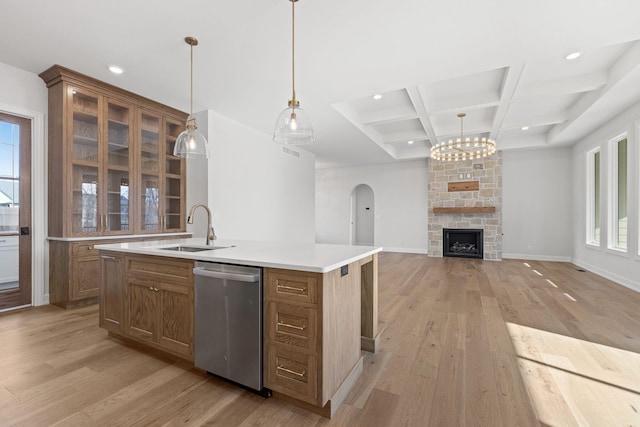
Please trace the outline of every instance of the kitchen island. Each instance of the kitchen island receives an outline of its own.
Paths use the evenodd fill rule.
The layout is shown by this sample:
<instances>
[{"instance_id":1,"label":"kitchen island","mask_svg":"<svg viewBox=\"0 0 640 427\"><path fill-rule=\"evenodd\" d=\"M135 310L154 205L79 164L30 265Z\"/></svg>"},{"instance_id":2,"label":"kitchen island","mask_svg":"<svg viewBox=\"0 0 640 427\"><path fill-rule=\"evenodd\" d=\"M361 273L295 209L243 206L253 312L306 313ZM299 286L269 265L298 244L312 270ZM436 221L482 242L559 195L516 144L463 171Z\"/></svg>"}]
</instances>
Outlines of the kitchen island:
<instances>
[{"instance_id":1,"label":"kitchen island","mask_svg":"<svg viewBox=\"0 0 640 427\"><path fill-rule=\"evenodd\" d=\"M264 292L263 297L263 370L264 386L273 391L275 396L329 417L335 412L362 371L362 350L375 352L379 344L377 312L377 267L379 247L315 244L258 242L234 240L217 240L213 246L205 246L205 239L182 239L178 240L99 245L101 261L100 296L100 325L115 336L136 341L192 361L194 318L193 268L196 261L259 267L263 269Z\"/></svg>"}]
</instances>

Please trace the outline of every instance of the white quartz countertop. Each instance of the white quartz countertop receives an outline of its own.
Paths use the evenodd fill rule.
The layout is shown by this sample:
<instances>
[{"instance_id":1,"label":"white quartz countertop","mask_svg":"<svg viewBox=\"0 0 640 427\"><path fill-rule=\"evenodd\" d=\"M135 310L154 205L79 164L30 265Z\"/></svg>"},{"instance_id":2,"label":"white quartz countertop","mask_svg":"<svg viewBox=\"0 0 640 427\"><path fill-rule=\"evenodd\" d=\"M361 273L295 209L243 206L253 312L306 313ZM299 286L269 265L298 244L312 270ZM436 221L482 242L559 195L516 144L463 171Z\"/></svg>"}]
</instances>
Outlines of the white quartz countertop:
<instances>
[{"instance_id":1,"label":"white quartz countertop","mask_svg":"<svg viewBox=\"0 0 640 427\"><path fill-rule=\"evenodd\" d=\"M202 261L296 270L312 272L324 273L382 251L382 247L280 242L262 242L239 240L214 240L212 249L199 252L187 252L162 249L179 245L206 248L204 238L190 238L180 239L96 245L95 249L106 250L116 252L169 257Z\"/></svg>"}]
</instances>

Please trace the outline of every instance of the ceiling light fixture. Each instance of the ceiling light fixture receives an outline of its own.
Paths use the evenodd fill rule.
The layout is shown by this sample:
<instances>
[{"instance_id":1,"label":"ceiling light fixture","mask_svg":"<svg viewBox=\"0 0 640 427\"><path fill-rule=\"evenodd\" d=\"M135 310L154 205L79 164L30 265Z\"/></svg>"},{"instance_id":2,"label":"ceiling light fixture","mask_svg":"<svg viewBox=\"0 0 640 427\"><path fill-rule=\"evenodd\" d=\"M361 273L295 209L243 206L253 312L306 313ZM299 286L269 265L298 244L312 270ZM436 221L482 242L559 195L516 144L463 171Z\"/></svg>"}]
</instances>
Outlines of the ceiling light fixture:
<instances>
[{"instance_id":1,"label":"ceiling light fixture","mask_svg":"<svg viewBox=\"0 0 640 427\"><path fill-rule=\"evenodd\" d=\"M209 158L210 155L206 138L197 129L196 119L193 115L193 47L198 45L198 40L193 37L186 37L185 41L190 47L191 60L190 61L190 114L187 119L186 128L177 138L174 147L173 155L177 157L186 158Z\"/></svg>"},{"instance_id":2,"label":"ceiling light fixture","mask_svg":"<svg viewBox=\"0 0 640 427\"><path fill-rule=\"evenodd\" d=\"M119 75L124 73L124 68L121 67L116 65L110 65L106 68L110 69L108 70L114 74L115 74Z\"/></svg>"},{"instance_id":3,"label":"ceiling light fixture","mask_svg":"<svg viewBox=\"0 0 640 427\"><path fill-rule=\"evenodd\" d=\"M571 53L566 56L565 59L568 60L572 60L576 59L581 56L581 52L577 51L572 53Z\"/></svg>"},{"instance_id":4,"label":"ceiling light fixture","mask_svg":"<svg viewBox=\"0 0 640 427\"><path fill-rule=\"evenodd\" d=\"M275 126L273 138L275 142L287 145L301 145L315 142L314 130L310 120L305 111L300 108L300 102L296 99L295 84L295 3L299 0L289 0L292 5L292 97L288 102L288 107L283 110L278 117Z\"/></svg>"},{"instance_id":5,"label":"ceiling light fixture","mask_svg":"<svg viewBox=\"0 0 640 427\"><path fill-rule=\"evenodd\" d=\"M413 140L409 140L408 143L410 145L414 144L414 141Z\"/></svg>"},{"instance_id":6,"label":"ceiling light fixture","mask_svg":"<svg viewBox=\"0 0 640 427\"><path fill-rule=\"evenodd\" d=\"M529 129L529 126L525 126L521 127L521 130L525 131Z\"/></svg>"},{"instance_id":7,"label":"ceiling light fixture","mask_svg":"<svg viewBox=\"0 0 640 427\"><path fill-rule=\"evenodd\" d=\"M380 94L375 94L374 96L373 94L373 99L376 100L380 100L382 97L382 95Z\"/></svg>"},{"instance_id":8,"label":"ceiling light fixture","mask_svg":"<svg viewBox=\"0 0 640 427\"><path fill-rule=\"evenodd\" d=\"M456 116L460 118L460 137L456 141L450 140L447 142L442 142L436 145L431 148L431 158L443 161L459 161L476 159L486 157L495 153L496 149L496 145L495 141L483 137L481 139L477 137L472 140L463 136L463 118L467 115L464 113L460 113Z\"/></svg>"}]
</instances>

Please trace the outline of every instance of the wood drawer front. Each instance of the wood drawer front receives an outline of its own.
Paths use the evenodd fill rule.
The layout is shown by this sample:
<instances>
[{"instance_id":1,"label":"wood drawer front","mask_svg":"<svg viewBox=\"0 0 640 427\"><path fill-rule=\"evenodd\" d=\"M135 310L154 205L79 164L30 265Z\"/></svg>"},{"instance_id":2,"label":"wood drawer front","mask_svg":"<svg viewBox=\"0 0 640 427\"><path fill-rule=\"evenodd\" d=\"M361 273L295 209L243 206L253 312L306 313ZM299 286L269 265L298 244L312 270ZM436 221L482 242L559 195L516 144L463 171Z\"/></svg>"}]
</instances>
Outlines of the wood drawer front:
<instances>
[{"instance_id":1,"label":"wood drawer front","mask_svg":"<svg viewBox=\"0 0 640 427\"><path fill-rule=\"evenodd\" d=\"M270 345L267 349L265 386L271 390L280 392L294 398L317 405L317 360L315 355L304 352L291 349L276 345Z\"/></svg>"},{"instance_id":2,"label":"wood drawer front","mask_svg":"<svg viewBox=\"0 0 640 427\"><path fill-rule=\"evenodd\" d=\"M281 344L308 350L314 353L317 346L317 311L315 308L303 307L279 302L269 301L267 309L267 316L269 324L267 328L269 344Z\"/></svg>"},{"instance_id":3,"label":"wood drawer front","mask_svg":"<svg viewBox=\"0 0 640 427\"><path fill-rule=\"evenodd\" d=\"M318 275L313 273L302 273L283 270L267 269L267 297L313 304L317 304L317 297Z\"/></svg>"},{"instance_id":4,"label":"wood drawer front","mask_svg":"<svg viewBox=\"0 0 640 427\"><path fill-rule=\"evenodd\" d=\"M128 274L132 273L156 278L162 280L167 280L170 282L181 281L187 284L193 285L193 261L178 261L161 257L140 257L128 256L126 259L126 269Z\"/></svg>"},{"instance_id":5,"label":"wood drawer front","mask_svg":"<svg viewBox=\"0 0 640 427\"><path fill-rule=\"evenodd\" d=\"M80 243L72 243L72 254L75 256L86 256L99 257L99 250L95 249L94 246L100 243L92 242L84 242ZM114 243L109 241L105 243Z\"/></svg>"}]
</instances>

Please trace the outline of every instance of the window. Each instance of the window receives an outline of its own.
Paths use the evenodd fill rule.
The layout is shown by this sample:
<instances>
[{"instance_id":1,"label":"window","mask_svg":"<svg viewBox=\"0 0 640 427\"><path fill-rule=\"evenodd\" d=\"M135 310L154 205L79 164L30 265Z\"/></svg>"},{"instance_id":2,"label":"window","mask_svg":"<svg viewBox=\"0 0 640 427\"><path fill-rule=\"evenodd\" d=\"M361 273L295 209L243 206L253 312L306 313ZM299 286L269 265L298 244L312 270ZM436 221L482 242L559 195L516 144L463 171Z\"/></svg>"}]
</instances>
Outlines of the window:
<instances>
[{"instance_id":1,"label":"window","mask_svg":"<svg viewBox=\"0 0 640 427\"><path fill-rule=\"evenodd\" d=\"M623 252L627 252L627 240L628 236L627 227L627 178L628 174L627 167L627 137L624 135L610 141L611 164L609 206L609 248Z\"/></svg>"},{"instance_id":2,"label":"window","mask_svg":"<svg viewBox=\"0 0 640 427\"><path fill-rule=\"evenodd\" d=\"M587 235L586 243L590 245L600 246L600 199L601 195L600 186L601 156L599 147L587 153Z\"/></svg>"},{"instance_id":3,"label":"window","mask_svg":"<svg viewBox=\"0 0 640 427\"><path fill-rule=\"evenodd\" d=\"M0 120L0 232L17 232L18 228L19 200L19 125L6 122Z\"/></svg>"}]
</instances>

